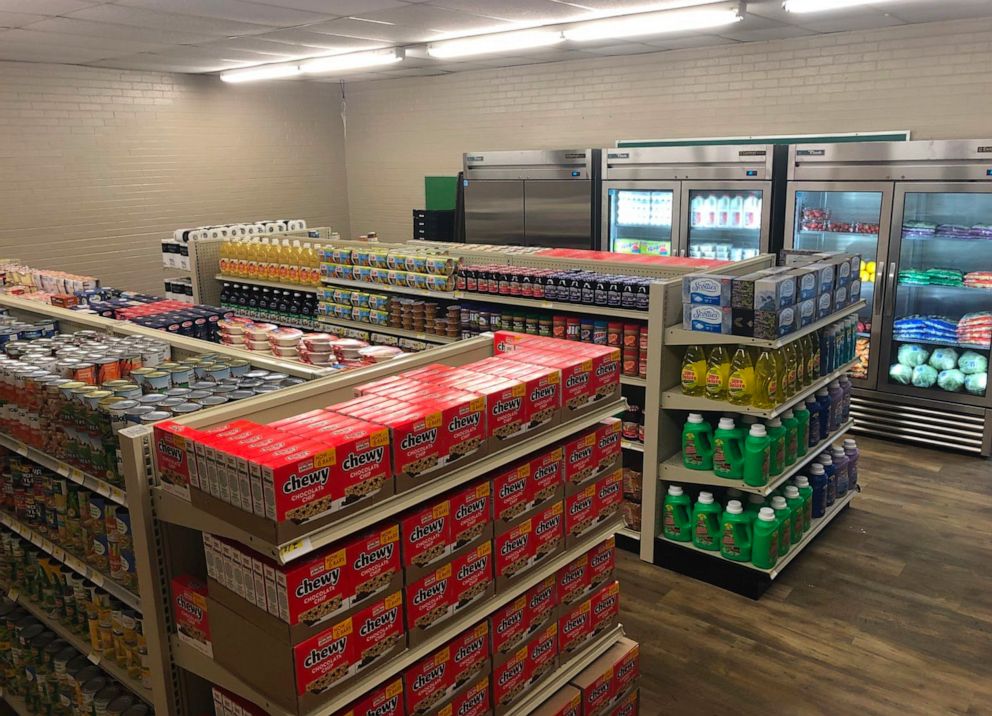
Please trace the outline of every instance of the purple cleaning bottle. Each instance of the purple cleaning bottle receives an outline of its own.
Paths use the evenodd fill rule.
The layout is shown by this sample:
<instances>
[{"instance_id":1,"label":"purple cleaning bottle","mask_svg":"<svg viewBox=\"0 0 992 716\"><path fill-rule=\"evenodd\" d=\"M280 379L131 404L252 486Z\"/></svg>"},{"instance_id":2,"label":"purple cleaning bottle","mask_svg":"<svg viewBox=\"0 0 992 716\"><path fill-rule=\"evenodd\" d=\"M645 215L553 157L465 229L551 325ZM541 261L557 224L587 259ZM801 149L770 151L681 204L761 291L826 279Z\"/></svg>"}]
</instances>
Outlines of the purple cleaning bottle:
<instances>
[{"instance_id":1,"label":"purple cleaning bottle","mask_svg":"<svg viewBox=\"0 0 992 716\"><path fill-rule=\"evenodd\" d=\"M827 387L816 391L816 399L819 406L819 420L820 440L825 440L831 434L831 416L832 400Z\"/></svg>"},{"instance_id":2,"label":"purple cleaning bottle","mask_svg":"<svg viewBox=\"0 0 992 716\"><path fill-rule=\"evenodd\" d=\"M849 489L849 460L843 448L838 446L834 446L831 451L835 472L836 496L839 498L845 496Z\"/></svg>"},{"instance_id":3,"label":"purple cleaning bottle","mask_svg":"<svg viewBox=\"0 0 992 716\"><path fill-rule=\"evenodd\" d=\"M820 426L820 407L815 397L811 396L806 399L806 408L810 415L807 433L808 437L808 448L813 448L821 441Z\"/></svg>"},{"instance_id":4,"label":"purple cleaning bottle","mask_svg":"<svg viewBox=\"0 0 992 716\"><path fill-rule=\"evenodd\" d=\"M855 439L848 438L844 440L843 446L845 453L848 457L849 461L848 466L848 488L851 492L857 488L858 480L858 461L860 454Z\"/></svg>"},{"instance_id":5,"label":"purple cleaning bottle","mask_svg":"<svg viewBox=\"0 0 992 716\"><path fill-rule=\"evenodd\" d=\"M826 497L826 505L828 508L833 505L836 499L836 473L831 456L826 451L817 457L817 462L822 465L827 478Z\"/></svg>"},{"instance_id":6,"label":"purple cleaning bottle","mask_svg":"<svg viewBox=\"0 0 992 716\"><path fill-rule=\"evenodd\" d=\"M840 427L843 421L844 392L840 385L839 381L835 380L830 383L828 393L831 403L829 419L829 427L830 433L836 432Z\"/></svg>"}]
</instances>

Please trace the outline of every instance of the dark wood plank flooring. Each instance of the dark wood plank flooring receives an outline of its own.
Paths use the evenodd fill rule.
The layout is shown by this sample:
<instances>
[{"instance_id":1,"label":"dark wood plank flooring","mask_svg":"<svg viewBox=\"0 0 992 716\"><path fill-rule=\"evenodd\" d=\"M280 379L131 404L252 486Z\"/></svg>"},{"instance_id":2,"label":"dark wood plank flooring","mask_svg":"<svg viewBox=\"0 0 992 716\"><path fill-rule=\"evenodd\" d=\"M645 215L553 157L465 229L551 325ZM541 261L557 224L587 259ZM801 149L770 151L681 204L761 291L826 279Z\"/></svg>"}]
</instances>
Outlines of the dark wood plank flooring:
<instances>
[{"instance_id":1,"label":"dark wood plank flooring","mask_svg":"<svg viewBox=\"0 0 992 716\"><path fill-rule=\"evenodd\" d=\"M642 715L751 715L992 715L992 461L859 437L862 454L859 472L863 493L792 563L758 602L642 562L627 552L620 556L622 619L629 636L641 643Z\"/></svg>"}]
</instances>

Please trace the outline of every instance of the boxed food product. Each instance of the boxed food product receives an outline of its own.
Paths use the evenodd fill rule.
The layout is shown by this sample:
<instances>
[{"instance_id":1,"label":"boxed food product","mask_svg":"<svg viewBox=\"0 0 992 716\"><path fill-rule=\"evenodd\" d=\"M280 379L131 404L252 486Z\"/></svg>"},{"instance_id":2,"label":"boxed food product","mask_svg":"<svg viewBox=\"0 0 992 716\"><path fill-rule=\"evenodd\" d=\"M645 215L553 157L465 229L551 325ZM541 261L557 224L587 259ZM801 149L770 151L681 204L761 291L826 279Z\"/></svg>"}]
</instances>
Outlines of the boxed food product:
<instances>
[{"instance_id":1,"label":"boxed food product","mask_svg":"<svg viewBox=\"0 0 992 716\"><path fill-rule=\"evenodd\" d=\"M267 712L251 702L217 686L212 686L212 696L215 716L268 716Z\"/></svg>"},{"instance_id":2,"label":"boxed food product","mask_svg":"<svg viewBox=\"0 0 992 716\"><path fill-rule=\"evenodd\" d=\"M490 638L488 621L482 621L464 632L449 643L453 664L453 682L450 693L454 694L477 680L480 675L490 673L492 664L490 649Z\"/></svg>"},{"instance_id":3,"label":"boxed food product","mask_svg":"<svg viewBox=\"0 0 992 716\"><path fill-rule=\"evenodd\" d=\"M597 514L596 484L592 483L585 486L570 496L566 497L565 504L566 547L572 546L587 532L595 526Z\"/></svg>"},{"instance_id":4,"label":"boxed food product","mask_svg":"<svg viewBox=\"0 0 992 716\"><path fill-rule=\"evenodd\" d=\"M563 498L564 452L561 447L553 447L544 450L528 459L530 484L528 492L529 509L536 509L555 501L559 501Z\"/></svg>"},{"instance_id":5,"label":"boxed food product","mask_svg":"<svg viewBox=\"0 0 992 716\"><path fill-rule=\"evenodd\" d=\"M509 360L502 356L496 356L463 366L468 370L520 382L523 386L524 415L526 419L521 437L529 437L539 431L557 424L561 411L561 374L558 369L544 366L530 365Z\"/></svg>"},{"instance_id":6,"label":"boxed food product","mask_svg":"<svg viewBox=\"0 0 992 716\"><path fill-rule=\"evenodd\" d=\"M492 544L487 541L474 548L459 553L422 578L407 583L406 591L406 619L410 645L416 645L421 643L435 632L439 625L477 602L494 594L493 559Z\"/></svg>"},{"instance_id":7,"label":"boxed food product","mask_svg":"<svg viewBox=\"0 0 992 716\"><path fill-rule=\"evenodd\" d=\"M620 696L615 703L613 709L609 712L609 716L636 716L639 712L639 691L635 688L629 690L626 694Z\"/></svg>"},{"instance_id":8,"label":"boxed food product","mask_svg":"<svg viewBox=\"0 0 992 716\"><path fill-rule=\"evenodd\" d=\"M570 684L580 690L582 702L582 712L584 716L599 716L607 711L617 694L614 688L613 671L613 662L604 656L594 661L571 680Z\"/></svg>"},{"instance_id":9,"label":"boxed food product","mask_svg":"<svg viewBox=\"0 0 992 716\"><path fill-rule=\"evenodd\" d=\"M492 495L491 484L487 479L454 490L450 495L451 513L451 537L453 553L484 541L489 542L493 536L492 511Z\"/></svg>"},{"instance_id":10,"label":"boxed food product","mask_svg":"<svg viewBox=\"0 0 992 716\"><path fill-rule=\"evenodd\" d=\"M581 692L573 686L565 686L560 689L534 711L532 716L582 716L582 699Z\"/></svg>"},{"instance_id":11,"label":"boxed food product","mask_svg":"<svg viewBox=\"0 0 992 716\"><path fill-rule=\"evenodd\" d=\"M555 575L551 575L531 587L526 593L527 605L527 613L526 617L528 635L533 634L556 618L558 602L557 579Z\"/></svg>"},{"instance_id":12,"label":"boxed food product","mask_svg":"<svg viewBox=\"0 0 992 716\"><path fill-rule=\"evenodd\" d=\"M418 576L426 569L450 555L452 546L451 531L451 503L447 497L414 509L401 515L399 524L402 541L402 563L404 568L408 570L414 569L413 574Z\"/></svg>"},{"instance_id":13,"label":"boxed food product","mask_svg":"<svg viewBox=\"0 0 992 716\"><path fill-rule=\"evenodd\" d=\"M730 306L734 277L729 275L699 273L683 275L682 292L682 304L700 304L720 306Z\"/></svg>"},{"instance_id":14,"label":"boxed food product","mask_svg":"<svg viewBox=\"0 0 992 716\"><path fill-rule=\"evenodd\" d=\"M683 308L683 326L685 330L706 332L722 334L732 334L734 309L728 306L695 305L685 304Z\"/></svg>"},{"instance_id":15,"label":"boxed food product","mask_svg":"<svg viewBox=\"0 0 992 716\"><path fill-rule=\"evenodd\" d=\"M615 538L611 536L588 552L589 558L589 590L594 590L612 578L616 567L616 547Z\"/></svg>"},{"instance_id":16,"label":"boxed food product","mask_svg":"<svg viewBox=\"0 0 992 716\"><path fill-rule=\"evenodd\" d=\"M591 628L594 636L616 625L619 618L619 582L611 582L603 586L593 593L589 598L591 606Z\"/></svg>"},{"instance_id":17,"label":"boxed food product","mask_svg":"<svg viewBox=\"0 0 992 716\"><path fill-rule=\"evenodd\" d=\"M596 480L596 525L601 524L611 519L619 510L623 500L622 491L622 468L618 467Z\"/></svg>"},{"instance_id":18,"label":"boxed food product","mask_svg":"<svg viewBox=\"0 0 992 716\"><path fill-rule=\"evenodd\" d=\"M524 692L530 679L529 645L525 643L503 663L493 668L492 681L492 688L495 713L500 716L510 708Z\"/></svg>"},{"instance_id":19,"label":"boxed food product","mask_svg":"<svg viewBox=\"0 0 992 716\"><path fill-rule=\"evenodd\" d=\"M576 604L569 606L562 605L559 610L558 624L559 644L559 655L562 663L566 662L575 655L592 635L591 604L589 597L581 600Z\"/></svg>"},{"instance_id":20,"label":"boxed food product","mask_svg":"<svg viewBox=\"0 0 992 716\"><path fill-rule=\"evenodd\" d=\"M535 513L533 520L533 565L543 561L561 552L564 545L564 530L563 505L562 501L557 501Z\"/></svg>"},{"instance_id":21,"label":"boxed food product","mask_svg":"<svg viewBox=\"0 0 992 716\"><path fill-rule=\"evenodd\" d=\"M798 323L797 328L802 328L811 324L817 319L817 300L815 299L801 301L797 306L796 314Z\"/></svg>"},{"instance_id":22,"label":"boxed food product","mask_svg":"<svg viewBox=\"0 0 992 716\"><path fill-rule=\"evenodd\" d=\"M405 712L404 705L404 691L402 678L396 678L377 688L345 708L341 716L404 716Z\"/></svg>"},{"instance_id":23,"label":"boxed food product","mask_svg":"<svg viewBox=\"0 0 992 716\"><path fill-rule=\"evenodd\" d=\"M774 311L792 306L796 303L796 277L789 274L792 272L760 277L754 283L754 311Z\"/></svg>"},{"instance_id":24,"label":"boxed food product","mask_svg":"<svg viewBox=\"0 0 992 716\"><path fill-rule=\"evenodd\" d=\"M531 465L529 461L522 461L502 470L492 479L492 484L494 511L495 518L501 526L510 525L528 512L531 506Z\"/></svg>"},{"instance_id":25,"label":"boxed food product","mask_svg":"<svg viewBox=\"0 0 992 716\"><path fill-rule=\"evenodd\" d=\"M491 713L492 705L490 694L490 680L489 675L485 674L476 681L463 688L460 692L456 692L447 703L428 713L427 716L486 716Z\"/></svg>"},{"instance_id":26,"label":"boxed food product","mask_svg":"<svg viewBox=\"0 0 992 716\"><path fill-rule=\"evenodd\" d=\"M613 679L617 696L622 695L635 685L640 675L639 644L623 636L605 655L613 663Z\"/></svg>"},{"instance_id":27,"label":"boxed food product","mask_svg":"<svg viewBox=\"0 0 992 716\"><path fill-rule=\"evenodd\" d=\"M558 655L557 622L551 621L528 641L528 653L530 676L530 684L536 684L544 677L554 672L558 664Z\"/></svg>"},{"instance_id":28,"label":"boxed food product","mask_svg":"<svg viewBox=\"0 0 992 716\"><path fill-rule=\"evenodd\" d=\"M171 586L174 617L179 640L190 645L208 656L213 656L210 621L208 616L207 593L207 585L195 576L189 575L181 575L172 579Z\"/></svg>"},{"instance_id":29,"label":"boxed food product","mask_svg":"<svg viewBox=\"0 0 992 716\"><path fill-rule=\"evenodd\" d=\"M584 485L606 472L615 468L622 456L622 423L619 419L611 418L569 439L563 444L562 449L565 459L565 474L566 494L573 494Z\"/></svg>"},{"instance_id":30,"label":"boxed food product","mask_svg":"<svg viewBox=\"0 0 992 716\"><path fill-rule=\"evenodd\" d=\"M560 604L571 605L590 592L589 553L584 553L562 568L557 575L557 587Z\"/></svg>"},{"instance_id":31,"label":"boxed food product","mask_svg":"<svg viewBox=\"0 0 992 716\"><path fill-rule=\"evenodd\" d=\"M534 551L533 517L522 518L517 524L510 525L504 528L497 528L494 541L496 586L498 591L503 589L520 575L529 569L533 561Z\"/></svg>"},{"instance_id":32,"label":"boxed food product","mask_svg":"<svg viewBox=\"0 0 992 716\"><path fill-rule=\"evenodd\" d=\"M454 683L454 663L450 647L446 645L416 662L406 670L403 675L406 710L407 714L423 714L444 701L450 693Z\"/></svg>"},{"instance_id":33,"label":"boxed food product","mask_svg":"<svg viewBox=\"0 0 992 716\"><path fill-rule=\"evenodd\" d=\"M528 634L528 600L525 594L503 606L489 617L493 661L497 664L502 664L522 643Z\"/></svg>"},{"instance_id":34,"label":"boxed food product","mask_svg":"<svg viewBox=\"0 0 992 716\"><path fill-rule=\"evenodd\" d=\"M817 280L819 275L815 270L804 267L795 267L786 274L795 277L796 283L796 302L801 302L815 299L820 293Z\"/></svg>"}]
</instances>

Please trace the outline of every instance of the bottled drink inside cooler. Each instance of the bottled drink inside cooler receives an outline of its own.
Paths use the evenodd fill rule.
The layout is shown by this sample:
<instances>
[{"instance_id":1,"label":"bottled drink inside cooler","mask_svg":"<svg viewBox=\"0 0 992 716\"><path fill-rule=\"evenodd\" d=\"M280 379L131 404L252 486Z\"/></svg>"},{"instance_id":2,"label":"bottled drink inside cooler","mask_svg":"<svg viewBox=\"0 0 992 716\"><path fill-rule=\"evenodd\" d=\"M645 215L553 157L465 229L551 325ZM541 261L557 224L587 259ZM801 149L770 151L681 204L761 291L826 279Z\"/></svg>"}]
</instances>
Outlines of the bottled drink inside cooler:
<instances>
[{"instance_id":1,"label":"bottled drink inside cooler","mask_svg":"<svg viewBox=\"0 0 992 716\"><path fill-rule=\"evenodd\" d=\"M758 255L760 250L763 192L758 190L689 190L688 255L692 257L739 261Z\"/></svg>"},{"instance_id":2,"label":"bottled drink inside cooler","mask_svg":"<svg viewBox=\"0 0 992 716\"><path fill-rule=\"evenodd\" d=\"M992 193L910 192L905 195L891 341L891 363L888 373L889 384L908 385L937 392L977 396L986 396L989 352L992 341Z\"/></svg>"},{"instance_id":3,"label":"bottled drink inside cooler","mask_svg":"<svg viewBox=\"0 0 992 716\"><path fill-rule=\"evenodd\" d=\"M862 283L861 294L867 305L859 311L857 353L860 362L852 369L852 375L857 378L868 377L872 310L875 294L876 265L883 193L874 191L797 191L796 196L794 247L799 249L819 251L837 251L854 253L862 255L861 279Z\"/></svg>"},{"instance_id":4,"label":"bottled drink inside cooler","mask_svg":"<svg viewBox=\"0 0 992 716\"><path fill-rule=\"evenodd\" d=\"M609 189L610 226L610 251L628 254L649 254L667 256L672 254L672 232L673 192L665 190L633 190Z\"/></svg>"}]
</instances>

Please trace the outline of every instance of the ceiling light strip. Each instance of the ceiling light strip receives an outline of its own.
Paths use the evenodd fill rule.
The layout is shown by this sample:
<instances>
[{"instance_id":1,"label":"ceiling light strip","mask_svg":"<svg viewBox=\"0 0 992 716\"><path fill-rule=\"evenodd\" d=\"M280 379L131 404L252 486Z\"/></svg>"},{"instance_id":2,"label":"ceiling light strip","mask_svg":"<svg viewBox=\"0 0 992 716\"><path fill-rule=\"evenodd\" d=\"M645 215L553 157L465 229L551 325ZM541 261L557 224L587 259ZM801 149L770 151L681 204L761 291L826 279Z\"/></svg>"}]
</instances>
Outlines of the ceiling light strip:
<instances>
[{"instance_id":1,"label":"ceiling light strip","mask_svg":"<svg viewBox=\"0 0 992 716\"><path fill-rule=\"evenodd\" d=\"M735 23L744 19L744 3L737 0L724 2L597 20L582 22L566 27L563 34L566 40L577 42L583 42L662 34L711 28Z\"/></svg>"}]
</instances>

